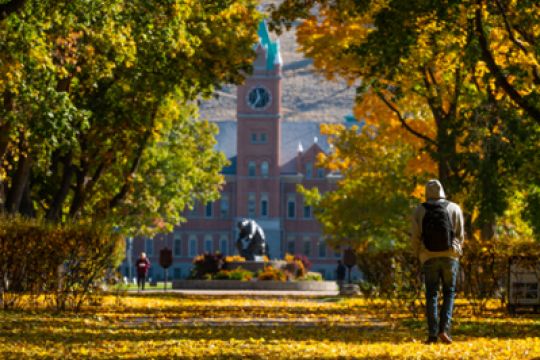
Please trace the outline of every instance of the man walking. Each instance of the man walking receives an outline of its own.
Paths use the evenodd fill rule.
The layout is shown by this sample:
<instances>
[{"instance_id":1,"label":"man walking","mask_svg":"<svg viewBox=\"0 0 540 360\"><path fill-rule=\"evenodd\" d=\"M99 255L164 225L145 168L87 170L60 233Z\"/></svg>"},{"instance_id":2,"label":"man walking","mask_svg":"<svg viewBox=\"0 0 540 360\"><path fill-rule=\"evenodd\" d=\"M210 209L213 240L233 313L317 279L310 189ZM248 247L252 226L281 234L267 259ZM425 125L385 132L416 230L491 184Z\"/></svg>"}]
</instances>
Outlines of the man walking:
<instances>
[{"instance_id":1,"label":"man walking","mask_svg":"<svg viewBox=\"0 0 540 360\"><path fill-rule=\"evenodd\" d=\"M438 180L429 180L425 187L426 202L418 206L413 213L412 224L412 246L422 265L424 275L426 303L426 314L428 326L428 336L427 343L435 343L438 339L448 344L452 342L450 335L451 322L456 288L456 282L459 265L459 257L462 253L462 247L464 239L463 218L462 211L458 205L445 199L444 189ZM443 291L443 301L439 320L437 305L439 286L442 281Z\"/></svg>"}]
</instances>

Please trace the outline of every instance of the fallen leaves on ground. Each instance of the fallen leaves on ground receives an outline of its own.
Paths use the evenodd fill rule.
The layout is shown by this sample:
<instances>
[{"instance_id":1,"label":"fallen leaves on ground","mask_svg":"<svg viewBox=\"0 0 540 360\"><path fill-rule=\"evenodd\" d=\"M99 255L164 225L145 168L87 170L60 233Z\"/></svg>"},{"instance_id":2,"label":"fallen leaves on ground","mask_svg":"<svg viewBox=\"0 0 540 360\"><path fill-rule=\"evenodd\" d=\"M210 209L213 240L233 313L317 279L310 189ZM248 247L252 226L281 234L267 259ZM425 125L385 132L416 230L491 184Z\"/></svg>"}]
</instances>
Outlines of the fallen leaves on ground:
<instances>
[{"instance_id":1,"label":"fallen leaves on ground","mask_svg":"<svg viewBox=\"0 0 540 360\"><path fill-rule=\"evenodd\" d=\"M425 319L412 317L395 302L352 298L244 297L235 296L209 297L169 295L126 296L119 299L113 296L105 297L102 307L87 307L80 313L52 313L45 309L41 310L4 312L0 324L0 358L16 359L63 358L137 359L148 358L160 359L181 358L303 358L456 359L531 359L540 356L540 317L536 315L508 316L494 304L486 316L474 316L463 300L457 302L452 345L424 345L425 331Z\"/></svg>"}]
</instances>

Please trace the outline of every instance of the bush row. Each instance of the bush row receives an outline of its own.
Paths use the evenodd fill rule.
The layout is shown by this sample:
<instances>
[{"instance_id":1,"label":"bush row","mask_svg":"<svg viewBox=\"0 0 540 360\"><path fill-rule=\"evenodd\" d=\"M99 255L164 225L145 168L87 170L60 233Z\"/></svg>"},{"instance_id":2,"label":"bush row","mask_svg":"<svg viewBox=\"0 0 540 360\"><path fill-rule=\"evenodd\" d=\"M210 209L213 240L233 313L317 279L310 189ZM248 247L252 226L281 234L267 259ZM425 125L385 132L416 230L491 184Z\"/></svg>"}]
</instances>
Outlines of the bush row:
<instances>
[{"instance_id":1,"label":"bush row","mask_svg":"<svg viewBox=\"0 0 540 360\"><path fill-rule=\"evenodd\" d=\"M505 305L510 259L520 258L527 259L540 259L540 243L528 242L509 244L504 244L500 242L483 242L479 240L471 239L464 245L464 253L460 260L460 270L457 281L457 292L468 300L476 312L483 312L489 299L497 298L501 300L501 305ZM357 263L365 279L359 284L363 294L368 297L376 297L381 296L391 299L409 301L412 307L416 300L424 300L422 271L420 263L412 253L401 250L368 251L357 255ZM423 311L420 309L410 309L416 311Z\"/></svg>"},{"instance_id":2,"label":"bush row","mask_svg":"<svg viewBox=\"0 0 540 360\"><path fill-rule=\"evenodd\" d=\"M120 263L124 255L124 240L109 227L101 224L84 224L52 225L39 220L16 217L0 216L0 297L1 307L5 309L22 305L23 299L27 300L33 297L45 296L57 310L72 309L77 310L99 290L105 278L113 278L114 271Z\"/></svg>"}]
</instances>

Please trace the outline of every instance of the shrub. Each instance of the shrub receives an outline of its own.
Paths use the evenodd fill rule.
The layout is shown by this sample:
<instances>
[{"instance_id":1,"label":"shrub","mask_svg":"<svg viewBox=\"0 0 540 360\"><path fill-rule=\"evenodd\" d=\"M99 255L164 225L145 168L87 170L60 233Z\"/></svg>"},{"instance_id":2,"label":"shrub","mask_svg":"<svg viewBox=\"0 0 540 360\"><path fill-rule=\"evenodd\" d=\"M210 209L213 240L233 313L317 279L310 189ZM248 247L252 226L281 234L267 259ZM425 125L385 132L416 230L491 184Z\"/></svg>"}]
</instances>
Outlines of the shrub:
<instances>
[{"instance_id":1,"label":"shrub","mask_svg":"<svg viewBox=\"0 0 540 360\"><path fill-rule=\"evenodd\" d=\"M240 267L235 268L237 269L231 270L222 270L217 273L213 278L213 279L218 280L231 280L248 281L252 279L254 275L253 272L244 269Z\"/></svg>"},{"instance_id":2,"label":"shrub","mask_svg":"<svg viewBox=\"0 0 540 360\"><path fill-rule=\"evenodd\" d=\"M245 262L246 260L245 258L239 255L236 255L232 256L227 256L225 257L225 261L226 263L235 262Z\"/></svg>"},{"instance_id":3,"label":"shrub","mask_svg":"<svg viewBox=\"0 0 540 360\"><path fill-rule=\"evenodd\" d=\"M257 279L262 281L267 280L281 281L285 281L287 280L287 276L285 272L279 269L277 269L271 266L265 266L263 271L259 272L257 276Z\"/></svg>"},{"instance_id":4,"label":"shrub","mask_svg":"<svg viewBox=\"0 0 540 360\"><path fill-rule=\"evenodd\" d=\"M323 278L321 273L317 272L308 272L305 276L299 279L299 280L306 281L323 281Z\"/></svg>"},{"instance_id":5,"label":"shrub","mask_svg":"<svg viewBox=\"0 0 540 360\"><path fill-rule=\"evenodd\" d=\"M294 255L286 254L285 257L286 264L285 269L290 280L291 279L295 279L304 277L307 273L308 270L312 263L303 255ZM308 267L305 266L308 265Z\"/></svg>"},{"instance_id":6,"label":"shrub","mask_svg":"<svg viewBox=\"0 0 540 360\"><path fill-rule=\"evenodd\" d=\"M0 293L4 292L1 305L5 308L18 306L23 295L28 295L32 298L44 295L51 299L58 310L69 308L77 310L88 300L97 301L91 296L98 294L104 278L114 278L112 274L122 260L124 254L124 239L107 225L87 223L81 224L53 225L37 220L18 217L0 217L0 289Z\"/></svg>"},{"instance_id":7,"label":"shrub","mask_svg":"<svg viewBox=\"0 0 540 360\"><path fill-rule=\"evenodd\" d=\"M216 274L222 269L224 262L224 256L220 253L204 253L204 254L196 256L193 261L194 267L192 270L190 277L196 279L203 279L207 278L212 277Z\"/></svg>"}]
</instances>

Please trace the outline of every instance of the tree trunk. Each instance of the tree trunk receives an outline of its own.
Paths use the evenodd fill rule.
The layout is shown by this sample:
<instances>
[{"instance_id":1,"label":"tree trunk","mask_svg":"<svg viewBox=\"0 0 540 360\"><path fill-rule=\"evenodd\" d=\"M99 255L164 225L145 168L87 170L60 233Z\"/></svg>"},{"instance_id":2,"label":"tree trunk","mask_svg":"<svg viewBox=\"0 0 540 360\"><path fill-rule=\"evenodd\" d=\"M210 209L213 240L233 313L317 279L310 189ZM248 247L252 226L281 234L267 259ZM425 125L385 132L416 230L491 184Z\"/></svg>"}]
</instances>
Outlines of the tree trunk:
<instances>
[{"instance_id":1,"label":"tree trunk","mask_svg":"<svg viewBox=\"0 0 540 360\"><path fill-rule=\"evenodd\" d=\"M14 176L12 180L12 184L9 190L8 195L6 201L6 208L7 212L13 214L19 212L20 210L21 203L25 189L29 180L30 171L31 167L31 160L29 157L20 155L22 156L19 159L18 166Z\"/></svg>"},{"instance_id":2,"label":"tree trunk","mask_svg":"<svg viewBox=\"0 0 540 360\"><path fill-rule=\"evenodd\" d=\"M65 156L62 162L63 164L63 174L60 186L54 197L49 210L46 215L46 219L53 221L58 221L61 216L61 210L69 192L74 170L72 164L72 156L71 152Z\"/></svg>"},{"instance_id":3,"label":"tree trunk","mask_svg":"<svg viewBox=\"0 0 540 360\"><path fill-rule=\"evenodd\" d=\"M4 167L3 166L3 162L5 154L6 154L9 143L9 136L11 128L11 123L7 122L0 125L0 168ZM14 106L14 101L13 94L9 91L5 91L3 98L3 103L4 109L8 112L12 111Z\"/></svg>"},{"instance_id":4,"label":"tree trunk","mask_svg":"<svg viewBox=\"0 0 540 360\"><path fill-rule=\"evenodd\" d=\"M34 206L33 202L31 198L31 173L24 189L22 198L19 211L22 215L30 218L34 218L36 215Z\"/></svg>"},{"instance_id":5,"label":"tree trunk","mask_svg":"<svg viewBox=\"0 0 540 360\"><path fill-rule=\"evenodd\" d=\"M83 169L77 171L77 180L73 199L70 207L69 216L73 218L77 217L82 209L85 203L87 196L87 194L91 193L93 188L103 173L106 167L105 162L101 162L99 166L96 169L91 179L86 183L86 179L88 171L88 166L83 164Z\"/></svg>"},{"instance_id":6,"label":"tree trunk","mask_svg":"<svg viewBox=\"0 0 540 360\"><path fill-rule=\"evenodd\" d=\"M496 222L494 218L493 220L487 221L482 225L481 230L481 237L482 241L489 241L493 240L496 236Z\"/></svg>"}]
</instances>

